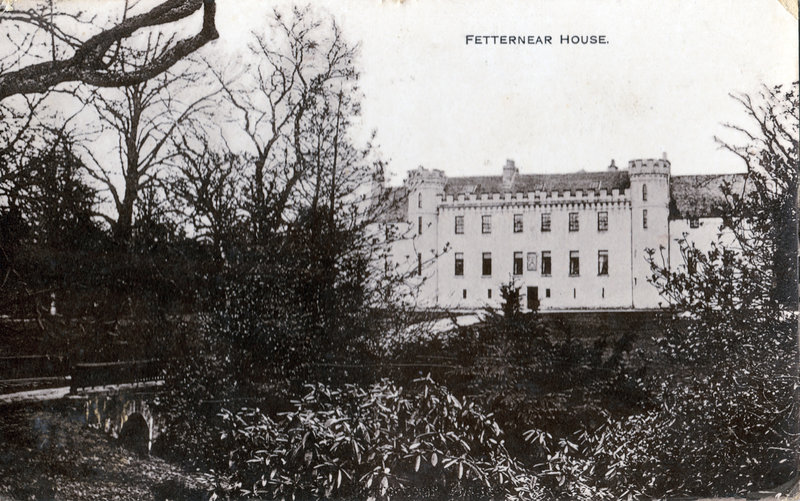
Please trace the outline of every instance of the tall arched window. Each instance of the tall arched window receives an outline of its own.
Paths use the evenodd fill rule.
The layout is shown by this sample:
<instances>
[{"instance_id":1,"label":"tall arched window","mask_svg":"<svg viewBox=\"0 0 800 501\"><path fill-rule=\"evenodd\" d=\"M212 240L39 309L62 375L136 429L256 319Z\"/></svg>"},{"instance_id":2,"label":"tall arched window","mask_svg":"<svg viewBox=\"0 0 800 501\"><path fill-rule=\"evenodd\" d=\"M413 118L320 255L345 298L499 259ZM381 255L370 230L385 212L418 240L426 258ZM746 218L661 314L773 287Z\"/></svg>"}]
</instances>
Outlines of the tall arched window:
<instances>
[{"instance_id":1,"label":"tall arched window","mask_svg":"<svg viewBox=\"0 0 800 501\"><path fill-rule=\"evenodd\" d=\"M422 206L422 194L420 193L418 193L418 208L421 208Z\"/></svg>"},{"instance_id":2,"label":"tall arched window","mask_svg":"<svg viewBox=\"0 0 800 501\"><path fill-rule=\"evenodd\" d=\"M648 197L647 189L647 185L645 184L643 184L642 189L642 199L643 201L647 201Z\"/></svg>"}]
</instances>

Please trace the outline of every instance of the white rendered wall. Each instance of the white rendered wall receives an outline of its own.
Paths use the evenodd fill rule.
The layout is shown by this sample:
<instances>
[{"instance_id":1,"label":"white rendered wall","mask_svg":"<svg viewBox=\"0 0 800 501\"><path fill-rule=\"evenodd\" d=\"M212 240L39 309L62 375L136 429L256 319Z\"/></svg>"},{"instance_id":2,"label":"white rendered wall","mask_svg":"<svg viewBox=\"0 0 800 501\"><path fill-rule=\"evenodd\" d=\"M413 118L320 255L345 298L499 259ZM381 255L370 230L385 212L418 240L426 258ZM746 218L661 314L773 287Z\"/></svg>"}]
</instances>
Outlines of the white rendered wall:
<instances>
[{"instance_id":1,"label":"white rendered wall","mask_svg":"<svg viewBox=\"0 0 800 501\"><path fill-rule=\"evenodd\" d=\"M525 296L529 287L537 287L540 309L659 308L665 301L648 279L652 276L645 249L655 249L658 261L663 256L666 265L674 267L683 262L677 241L684 233L702 249L708 249L719 231L720 220L716 218L701 219L699 228L691 229L688 220L669 220L669 187L670 165L666 159L648 159L629 162L631 186L622 193L618 191L508 193L444 195L446 179L442 171L421 169L412 172L405 183L408 190L407 220L402 224L410 238L393 243L391 253L399 268L410 275L410 284L419 287L415 302L420 307L469 308L497 307L501 304L500 287L513 279ZM598 275L598 251L608 252L608 275ZM571 251L577 251L580 259L580 274L570 275L569 264ZM521 275L512 276L514 252L522 252L523 266ZM482 274L482 255L491 252L492 272L488 277ZM542 275L542 254L545 250L551 254L551 274ZM455 253L463 253L464 275L455 275ZM569 231L569 215L572 211L579 214L579 231ZM608 230L599 231L597 213L608 212ZM551 231L541 232L541 216L544 212L551 215ZM514 233L514 214L523 215L523 232ZM455 234L455 216L464 217L464 234ZM491 216L491 233L482 233L483 215ZM536 253L536 269L528 269L528 253ZM642 215L646 209L649 224L644 228ZM420 256L423 263L421 275L417 269ZM645 183L648 189L647 199L642 195ZM523 297L523 307L527 306L527 298Z\"/></svg>"},{"instance_id":2,"label":"white rendered wall","mask_svg":"<svg viewBox=\"0 0 800 501\"><path fill-rule=\"evenodd\" d=\"M677 269L678 266L685 265L685 261L680 251L680 245L679 241L685 236L688 242L693 242L698 249L705 252L711 249L711 244L718 241L718 236L722 236L722 241L727 245L731 245L733 241L733 236L730 230L721 231L722 219L718 217L713 218L698 218L699 228L691 228L689 219L676 219L670 221L670 234L671 238L670 253L670 261L672 269Z\"/></svg>"},{"instance_id":3,"label":"white rendered wall","mask_svg":"<svg viewBox=\"0 0 800 501\"><path fill-rule=\"evenodd\" d=\"M477 308L487 306L499 306L501 300L499 288L512 278L514 252L523 252L523 274L513 277L524 295L529 286L537 286L541 309L594 308L631 308L630 209L624 195L617 196L598 203L594 197L553 198L531 203L524 200L498 202L489 200L460 203L441 203L439 214L439 242L448 242L449 251L438 260L439 305L443 307ZM609 254L609 275L598 276L598 253L602 249ZM541 272L541 251L551 251L552 273L544 277ZM580 260L580 274L574 277L569 274L570 251L578 251ZM492 276L482 276L482 256L486 251L492 254ZM598 231L597 215L599 211L608 211L608 231ZM455 276L455 255L458 251L464 255L464 276ZM482 215L492 215L492 231L489 235L481 232ZM541 232L541 215L544 211L551 213L551 231ZM579 213L579 231L569 232L569 212ZM513 214L523 214L523 232L513 233ZM455 234L455 215L464 215L464 235ZM527 270L527 255L530 251L538 254L536 270ZM463 298L463 290L467 290L467 299ZM545 297L548 288L551 296ZM528 302L523 297L523 307Z\"/></svg>"}]
</instances>

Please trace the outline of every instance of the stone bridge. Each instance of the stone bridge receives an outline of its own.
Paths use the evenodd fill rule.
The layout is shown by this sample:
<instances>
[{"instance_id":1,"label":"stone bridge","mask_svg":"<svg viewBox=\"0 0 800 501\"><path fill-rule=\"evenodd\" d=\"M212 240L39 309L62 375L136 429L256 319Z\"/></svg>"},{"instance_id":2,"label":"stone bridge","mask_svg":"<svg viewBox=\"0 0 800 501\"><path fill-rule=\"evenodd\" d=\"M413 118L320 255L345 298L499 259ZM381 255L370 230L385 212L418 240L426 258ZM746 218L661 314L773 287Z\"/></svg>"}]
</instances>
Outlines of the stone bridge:
<instances>
[{"instance_id":1,"label":"stone bridge","mask_svg":"<svg viewBox=\"0 0 800 501\"><path fill-rule=\"evenodd\" d=\"M92 427L102 430L132 449L147 455L163 427L163 421L153 410L153 403L163 382L165 361L155 360L134 360L121 362L99 363L81 363L70 366L69 373L70 386L0 394L0 405L31 403L67 399L72 402L69 413L77 413L75 417ZM0 369L17 368L21 364L33 374L42 371L42 361L35 357L37 364L31 365L30 357L17 357L12 360L7 357L0 364ZM17 377L22 373L5 370L6 376ZM45 357L48 364L52 361Z\"/></svg>"},{"instance_id":2,"label":"stone bridge","mask_svg":"<svg viewBox=\"0 0 800 501\"><path fill-rule=\"evenodd\" d=\"M153 403L158 391L158 384L120 385L69 395L69 399L83 404L76 406L76 412L81 411L84 422L91 427L101 430L117 439L125 446L141 454L149 454L155 441L163 427L163 420L153 409Z\"/></svg>"}]
</instances>

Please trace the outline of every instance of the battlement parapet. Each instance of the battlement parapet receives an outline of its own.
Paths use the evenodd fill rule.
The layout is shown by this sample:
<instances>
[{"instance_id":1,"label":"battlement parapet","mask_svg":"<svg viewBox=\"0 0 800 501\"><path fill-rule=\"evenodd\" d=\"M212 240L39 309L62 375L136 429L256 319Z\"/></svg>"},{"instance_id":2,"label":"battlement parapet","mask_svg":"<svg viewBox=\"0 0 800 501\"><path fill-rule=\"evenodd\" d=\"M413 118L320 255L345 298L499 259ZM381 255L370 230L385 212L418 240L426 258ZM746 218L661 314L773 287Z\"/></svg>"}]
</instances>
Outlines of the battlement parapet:
<instances>
[{"instance_id":1,"label":"battlement parapet","mask_svg":"<svg viewBox=\"0 0 800 501\"><path fill-rule=\"evenodd\" d=\"M615 202L628 199L630 194L629 190L622 190L615 188L610 191L604 188L600 189L554 191L550 192L540 191L524 193L498 192L439 194L440 203L456 206L461 205L473 205L477 202L483 202L483 205L494 205L506 203L538 203L543 204L555 202L563 202L578 201L591 203L596 202Z\"/></svg>"},{"instance_id":2,"label":"battlement parapet","mask_svg":"<svg viewBox=\"0 0 800 501\"><path fill-rule=\"evenodd\" d=\"M658 159L654 159L637 159L629 161L628 169L631 176L642 175L670 175L670 162L666 158Z\"/></svg>"},{"instance_id":3,"label":"battlement parapet","mask_svg":"<svg viewBox=\"0 0 800 501\"><path fill-rule=\"evenodd\" d=\"M447 182L447 178L444 172L438 169L433 169L429 170L421 166L416 169L410 170L404 184L408 187L416 187L425 184L443 188Z\"/></svg>"}]
</instances>

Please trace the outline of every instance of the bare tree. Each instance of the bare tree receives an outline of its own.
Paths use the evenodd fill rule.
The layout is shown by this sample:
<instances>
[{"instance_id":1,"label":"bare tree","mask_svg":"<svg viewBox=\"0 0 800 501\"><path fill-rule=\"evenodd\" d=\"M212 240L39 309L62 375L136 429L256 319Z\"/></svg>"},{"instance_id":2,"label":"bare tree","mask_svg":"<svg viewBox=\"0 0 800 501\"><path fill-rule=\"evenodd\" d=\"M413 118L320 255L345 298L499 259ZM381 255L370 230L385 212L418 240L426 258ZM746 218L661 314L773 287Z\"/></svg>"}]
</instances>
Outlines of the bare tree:
<instances>
[{"instance_id":1,"label":"bare tree","mask_svg":"<svg viewBox=\"0 0 800 501\"><path fill-rule=\"evenodd\" d=\"M314 18L309 8L301 9L295 8L289 16L274 12L272 38L254 33L249 53L258 61L244 72L233 75L212 63L208 65L222 86L225 98L232 109L234 125L246 144L245 152L253 158L248 196L250 217L256 238L262 239L286 223L293 213L293 202L303 182L315 173L309 140L313 132L311 123L320 116L314 114L328 106L328 112L333 107L340 92L350 92L358 75L353 65L356 48L344 41L337 25L331 21L329 26Z\"/></svg>"},{"instance_id":2,"label":"bare tree","mask_svg":"<svg viewBox=\"0 0 800 501\"><path fill-rule=\"evenodd\" d=\"M798 108L798 84L787 87L763 87L756 95L738 94L730 96L742 106L746 124L725 124L739 139L735 142L717 137L716 141L722 149L732 152L742 160L747 170L743 177L734 182L727 180L719 187L725 195L725 203L718 207L723 217L722 229L725 234L715 242L711 252L703 252L684 239L681 244L684 265L671 270L659 262L651 262L656 284L671 303L688 310L704 308L724 314L742 315L749 321L772 322L771 316L762 313L773 308L796 307L798 288L797 268ZM732 236L736 243L728 243L728 236ZM762 312L751 316L754 311Z\"/></svg>"},{"instance_id":3,"label":"bare tree","mask_svg":"<svg viewBox=\"0 0 800 501\"><path fill-rule=\"evenodd\" d=\"M102 212L98 214L111 225L115 241L126 246L131 236L137 198L142 190L147 189L157 181L164 166L179 153L170 147L170 140L179 128L189 126L196 116L209 106L209 98L217 91L205 89L200 95L195 91L203 86L199 83L203 75L182 67L142 83L117 89L98 89L81 97L96 112L101 128L99 137L116 137L115 160L99 151L87 148L91 160L89 175L97 181L109 195L116 211L116 218ZM154 40L143 50L142 61L160 54L158 40Z\"/></svg>"},{"instance_id":4,"label":"bare tree","mask_svg":"<svg viewBox=\"0 0 800 501\"><path fill-rule=\"evenodd\" d=\"M9 197L13 198L15 192L23 182L26 172L20 164L27 158L24 153L33 149L34 145L41 136L41 130L36 115L44 100L44 96L24 96L24 105L17 107L7 106L0 102L0 195L8 205Z\"/></svg>"},{"instance_id":5,"label":"bare tree","mask_svg":"<svg viewBox=\"0 0 800 501\"><path fill-rule=\"evenodd\" d=\"M798 124L798 85L797 81L787 89L782 86L763 86L755 96L740 93L731 97L742 106L749 125L725 124L745 141L736 144L715 137L720 147L737 155L747 167L744 184L738 188L729 183L723 187L727 200L724 225L732 230L739 247L751 266L761 270L765 297L796 310L798 296L798 234L797 230L798 150L800 144Z\"/></svg>"},{"instance_id":6,"label":"bare tree","mask_svg":"<svg viewBox=\"0 0 800 501\"><path fill-rule=\"evenodd\" d=\"M171 172L167 180L174 210L180 214L199 240L211 242L218 258L223 258L227 247L242 240L240 236L243 223L243 212L241 199L243 190L243 173L249 160L232 152L208 148L205 134L196 134L197 130L183 131L176 140L174 148L180 154L170 162Z\"/></svg>"},{"instance_id":7,"label":"bare tree","mask_svg":"<svg viewBox=\"0 0 800 501\"><path fill-rule=\"evenodd\" d=\"M53 12L53 4L40 4L27 10L14 10L0 15L0 23L24 34L18 39L9 38L16 46L14 51L0 58L0 100L16 94L42 93L63 82L81 82L97 87L118 87L139 85L161 74L218 36L215 24L216 4L215 0L166 0L146 12L128 17L129 4L126 0L123 18L116 24L83 40L79 34L92 26L92 19L87 19L79 13ZM171 27L199 11L202 7L203 14L202 26L198 34L181 40L176 33L164 35L164 41L156 52L139 59L129 57L129 44L144 32L164 34L160 30ZM37 59L45 59L40 62L30 62Z\"/></svg>"},{"instance_id":8,"label":"bare tree","mask_svg":"<svg viewBox=\"0 0 800 501\"><path fill-rule=\"evenodd\" d=\"M42 187L38 183L45 182L45 177L56 173L42 170L52 167L41 164L44 158L60 158L64 161L73 162L72 154L78 151L77 143L84 137L74 127L72 121L77 113L64 117L47 105L48 93L44 94L19 96L14 103L4 102L0 104L0 212L12 210L20 204L30 202L30 192ZM82 164L68 175L83 176L84 168ZM56 170L60 166L51 166Z\"/></svg>"},{"instance_id":9,"label":"bare tree","mask_svg":"<svg viewBox=\"0 0 800 501\"><path fill-rule=\"evenodd\" d=\"M679 243L684 263L670 268L650 257L653 283L670 302L671 310L662 338L656 340L660 360L673 366L665 375L653 375L666 422L687 424L670 431L660 445L667 457L680 457L675 471L704 472L691 480L687 477L676 487L682 491L728 492L781 482L776 465L788 464L786 479L797 467L799 408L798 403L797 244L798 83L790 86L763 87L757 94L731 96L743 107L743 125L727 125L737 139L716 139L721 147L739 156L747 168L743 183L724 182L722 189L727 199L721 208L724 217L721 232L708 250L701 250L683 238Z\"/></svg>"}]
</instances>

